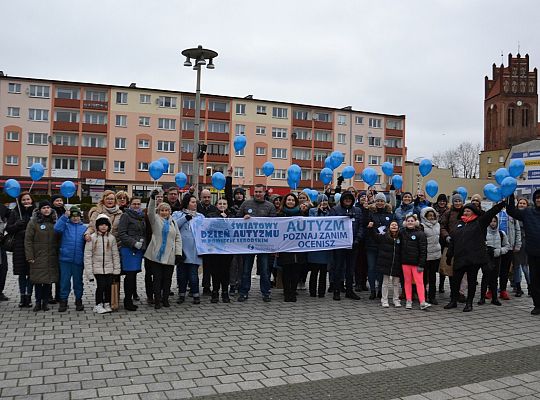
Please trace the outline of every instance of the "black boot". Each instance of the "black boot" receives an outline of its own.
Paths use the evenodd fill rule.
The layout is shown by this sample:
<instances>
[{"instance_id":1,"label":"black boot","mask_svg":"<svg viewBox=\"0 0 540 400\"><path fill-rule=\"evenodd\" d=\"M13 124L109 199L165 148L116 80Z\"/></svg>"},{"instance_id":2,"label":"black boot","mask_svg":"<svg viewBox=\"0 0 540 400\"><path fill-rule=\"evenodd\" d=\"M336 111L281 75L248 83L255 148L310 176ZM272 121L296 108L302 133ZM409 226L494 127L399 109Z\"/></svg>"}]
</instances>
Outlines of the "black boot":
<instances>
[{"instance_id":1,"label":"black boot","mask_svg":"<svg viewBox=\"0 0 540 400\"><path fill-rule=\"evenodd\" d=\"M83 302L82 304L82 299L77 299L75 303L76 307L76 311L83 311L84 309Z\"/></svg>"},{"instance_id":2,"label":"black boot","mask_svg":"<svg viewBox=\"0 0 540 400\"><path fill-rule=\"evenodd\" d=\"M229 294L228 292L222 292L222 302L225 303L230 303L230 299Z\"/></svg>"},{"instance_id":3,"label":"black boot","mask_svg":"<svg viewBox=\"0 0 540 400\"><path fill-rule=\"evenodd\" d=\"M154 309L161 309L162 305L161 303L161 299L157 296L155 296L154 299Z\"/></svg>"},{"instance_id":4,"label":"black boot","mask_svg":"<svg viewBox=\"0 0 540 400\"><path fill-rule=\"evenodd\" d=\"M521 287L521 283L516 283L515 286L515 297L522 297L522 296L524 293Z\"/></svg>"},{"instance_id":5,"label":"black boot","mask_svg":"<svg viewBox=\"0 0 540 400\"><path fill-rule=\"evenodd\" d=\"M26 295L21 295L20 298L19 308L27 307L26 306Z\"/></svg>"},{"instance_id":6,"label":"black boot","mask_svg":"<svg viewBox=\"0 0 540 400\"><path fill-rule=\"evenodd\" d=\"M33 307L32 306L32 297L33 296L29 295L24 296L26 297L26 302L24 307L29 308Z\"/></svg>"},{"instance_id":7,"label":"black boot","mask_svg":"<svg viewBox=\"0 0 540 400\"><path fill-rule=\"evenodd\" d=\"M465 308L464 306L463 312L471 312L473 309L472 303L468 302L467 301Z\"/></svg>"},{"instance_id":8,"label":"black boot","mask_svg":"<svg viewBox=\"0 0 540 400\"><path fill-rule=\"evenodd\" d=\"M452 299L448 304L444 306L444 309L450 309L457 308L457 301L454 299Z\"/></svg>"},{"instance_id":9,"label":"black boot","mask_svg":"<svg viewBox=\"0 0 540 400\"><path fill-rule=\"evenodd\" d=\"M477 304L480 305L484 305L485 303L485 297L483 294L480 298L480 299Z\"/></svg>"},{"instance_id":10,"label":"black boot","mask_svg":"<svg viewBox=\"0 0 540 400\"><path fill-rule=\"evenodd\" d=\"M215 291L213 291L212 294L211 299L211 303L218 303L219 301L219 292Z\"/></svg>"},{"instance_id":11,"label":"black boot","mask_svg":"<svg viewBox=\"0 0 540 400\"><path fill-rule=\"evenodd\" d=\"M336 290L334 290L333 299L334 300L339 301L341 299L340 296L341 291L338 289Z\"/></svg>"},{"instance_id":12,"label":"black boot","mask_svg":"<svg viewBox=\"0 0 540 400\"><path fill-rule=\"evenodd\" d=\"M41 309L44 311L48 311L49 309L48 304L50 304L49 299L47 299L42 301ZM37 301L36 304L37 306Z\"/></svg>"},{"instance_id":13,"label":"black boot","mask_svg":"<svg viewBox=\"0 0 540 400\"><path fill-rule=\"evenodd\" d=\"M382 298L382 291L380 290L378 290L377 294L377 298L380 299Z\"/></svg>"},{"instance_id":14,"label":"black boot","mask_svg":"<svg viewBox=\"0 0 540 400\"><path fill-rule=\"evenodd\" d=\"M68 305L67 300L60 300L58 310L58 312L66 312L68 308Z\"/></svg>"},{"instance_id":15,"label":"black boot","mask_svg":"<svg viewBox=\"0 0 540 400\"><path fill-rule=\"evenodd\" d=\"M376 297L376 293L375 291L371 291L371 293L369 297L369 300L373 300L376 299L377 295Z\"/></svg>"},{"instance_id":16,"label":"black boot","mask_svg":"<svg viewBox=\"0 0 540 400\"><path fill-rule=\"evenodd\" d=\"M129 311L136 311L137 309L137 308L133 303L132 299L125 298L124 301L124 309L128 310Z\"/></svg>"},{"instance_id":17,"label":"black boot","mask_svg":"<svg viewBox=\"0 0 540 400\"><path fill-rule=\"evenodd\" d=\"M352 289L348 289L346 292L346 293L345 297L354 300L360 300L360 298Z\"/></svg>"},{"instance_id":18,"label":"black boot","mask_svg":"<svg viewBox=\"0 0 540 400\"><path fill-rule=\"evenodd\" d=\"M41 301L36 301L36 305L34 306L33 311L36 312L40 311L42 307L41 306Z\"/></svg>"}]
</instances>

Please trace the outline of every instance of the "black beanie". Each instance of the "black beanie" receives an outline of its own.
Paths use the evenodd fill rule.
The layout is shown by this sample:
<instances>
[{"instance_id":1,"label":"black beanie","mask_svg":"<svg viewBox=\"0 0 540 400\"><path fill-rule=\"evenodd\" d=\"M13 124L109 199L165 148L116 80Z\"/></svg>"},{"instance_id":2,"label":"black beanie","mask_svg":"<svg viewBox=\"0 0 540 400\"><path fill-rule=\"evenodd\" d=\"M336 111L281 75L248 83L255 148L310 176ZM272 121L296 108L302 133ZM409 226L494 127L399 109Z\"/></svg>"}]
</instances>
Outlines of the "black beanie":
<instances>
[{"instance_id":1,"label":"black beanie","mask_svg":"<svg viewBox=\"0 0 540 400\"><path fill-rule=\"evenodd\" d=\"M55 200L59 198L62 198L62 195L60 194L55 194L51 196L51 203L54 203Z\"/></svg>"},{"instance_id":2,"label":"black beanie","mask_svg":"<svg viewBox=\"0 0 540 400\"><path fill-rule=\"evenodd\" d=\"M442 194L439 194L437 198L437 202L443 201L448 202L448 199L446 195L441 193Z\"/></svg>"},{"instance_id":3,"label":"black beanie","mask_svg":"<svg viewBox=\"0 0 540 400\"><path fill-rule=\"evenodd\" d=\"M471 203L469 203L464 206L463 205L463 209L470 209L474 214L479 215L480 215L480 211L476 206Z\"/></svg>"},{"instance_id":4,"label":"black beanie","mask_svg":"<svg viewBox=\"0 0 540 400\"><path fill-rule=\"evenodd\" d=\"M51 203L47 200L44 200L40 201L39 205L39 209L43 208L43 207L47 206L51 207Z\"/></svg>"}]
</instances>

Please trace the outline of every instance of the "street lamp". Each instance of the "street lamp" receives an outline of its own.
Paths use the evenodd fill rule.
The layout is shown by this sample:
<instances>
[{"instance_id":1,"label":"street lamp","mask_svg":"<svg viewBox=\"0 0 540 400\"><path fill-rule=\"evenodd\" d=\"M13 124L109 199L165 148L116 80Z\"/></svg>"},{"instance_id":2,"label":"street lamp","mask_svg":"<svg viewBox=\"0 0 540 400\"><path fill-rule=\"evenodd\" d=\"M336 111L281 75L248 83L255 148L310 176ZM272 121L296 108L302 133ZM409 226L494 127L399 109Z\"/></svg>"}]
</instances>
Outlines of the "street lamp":
<instances>
[{"instance_id":1,"label":"street lamp","mask_svg":"<svg viewBox=\"0 0 540 400\"><path fill-rule=\"evenodd\" d=\"M196 48L184 49L181 54L186 57L185 61L183 65L187 67L193 67L197 72L196 87L195 108L194 135L193 162L192 181L192 185L194 188L194 193L198 198L199 169L200 139L200 113L201 109L200 92L201 70L201 66L205 65L209 69L215 69L213 59L218 56L218 53L209 49L205 49L200 45ZM209 60L207 65L207 60Z\"/></svg>"},{"instance_id":2,"label":"street lamp","mask_svg":"<svg viewBox=\"0 0 540 400\"><path fill-rule=\"evenodd\" d=\"M423 178L417 171L416 175L417 189L417 191L421 189L421 184L423 180ZM415 164L416 166L417 162L419 166L420 161L426 158L425 156L421 156L414 159L413 160L413 169Z\"/></svg>"}]
</instances>

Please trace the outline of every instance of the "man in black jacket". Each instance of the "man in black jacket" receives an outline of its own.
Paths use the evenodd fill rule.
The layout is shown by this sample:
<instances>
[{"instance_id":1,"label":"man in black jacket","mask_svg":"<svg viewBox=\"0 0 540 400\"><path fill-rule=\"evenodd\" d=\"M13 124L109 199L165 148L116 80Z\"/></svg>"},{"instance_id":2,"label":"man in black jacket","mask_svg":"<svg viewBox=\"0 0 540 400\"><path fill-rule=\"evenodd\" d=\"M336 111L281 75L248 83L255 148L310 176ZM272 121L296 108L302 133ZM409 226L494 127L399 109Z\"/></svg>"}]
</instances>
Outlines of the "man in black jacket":
<instances>
[{"instance_id":1,"label":"man in black jacket","mask_svg":"<svg viewBox=\"0 0 540 400\"><path fill-rule=\"evenodd\" d=\"M2 247L0 250L0 301L7 301L10 299L4 295L3 291L5 287L6 280L8 268L7 253ZM4 230L10 211L6 206L0 203L0 223L2 227L0 234L4 235Z\"/></svg>"}]
</instances>

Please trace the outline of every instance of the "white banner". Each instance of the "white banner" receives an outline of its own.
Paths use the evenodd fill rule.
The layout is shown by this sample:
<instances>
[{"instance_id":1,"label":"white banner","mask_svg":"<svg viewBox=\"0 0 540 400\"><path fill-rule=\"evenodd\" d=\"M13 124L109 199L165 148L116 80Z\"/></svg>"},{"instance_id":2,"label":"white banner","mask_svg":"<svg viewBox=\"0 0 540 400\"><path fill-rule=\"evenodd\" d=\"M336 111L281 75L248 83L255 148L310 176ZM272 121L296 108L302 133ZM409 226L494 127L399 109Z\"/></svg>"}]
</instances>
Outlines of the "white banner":
<instances>
[{"instance_id":1,"label":"white banner","mask_svg":"<svg viewBox=\"0 0 540 400\"><path fill-rule=\"evenodd\" d=\"M198 254L247 254L289 252L302 252L351 248L353 240L352 229L352 220L347 217L286 217L278 218L255 217L247 219L233 218L228 219L218 218L196 218L191 221L191 227L194 235Z\"/></svg>"}]
</instances>

